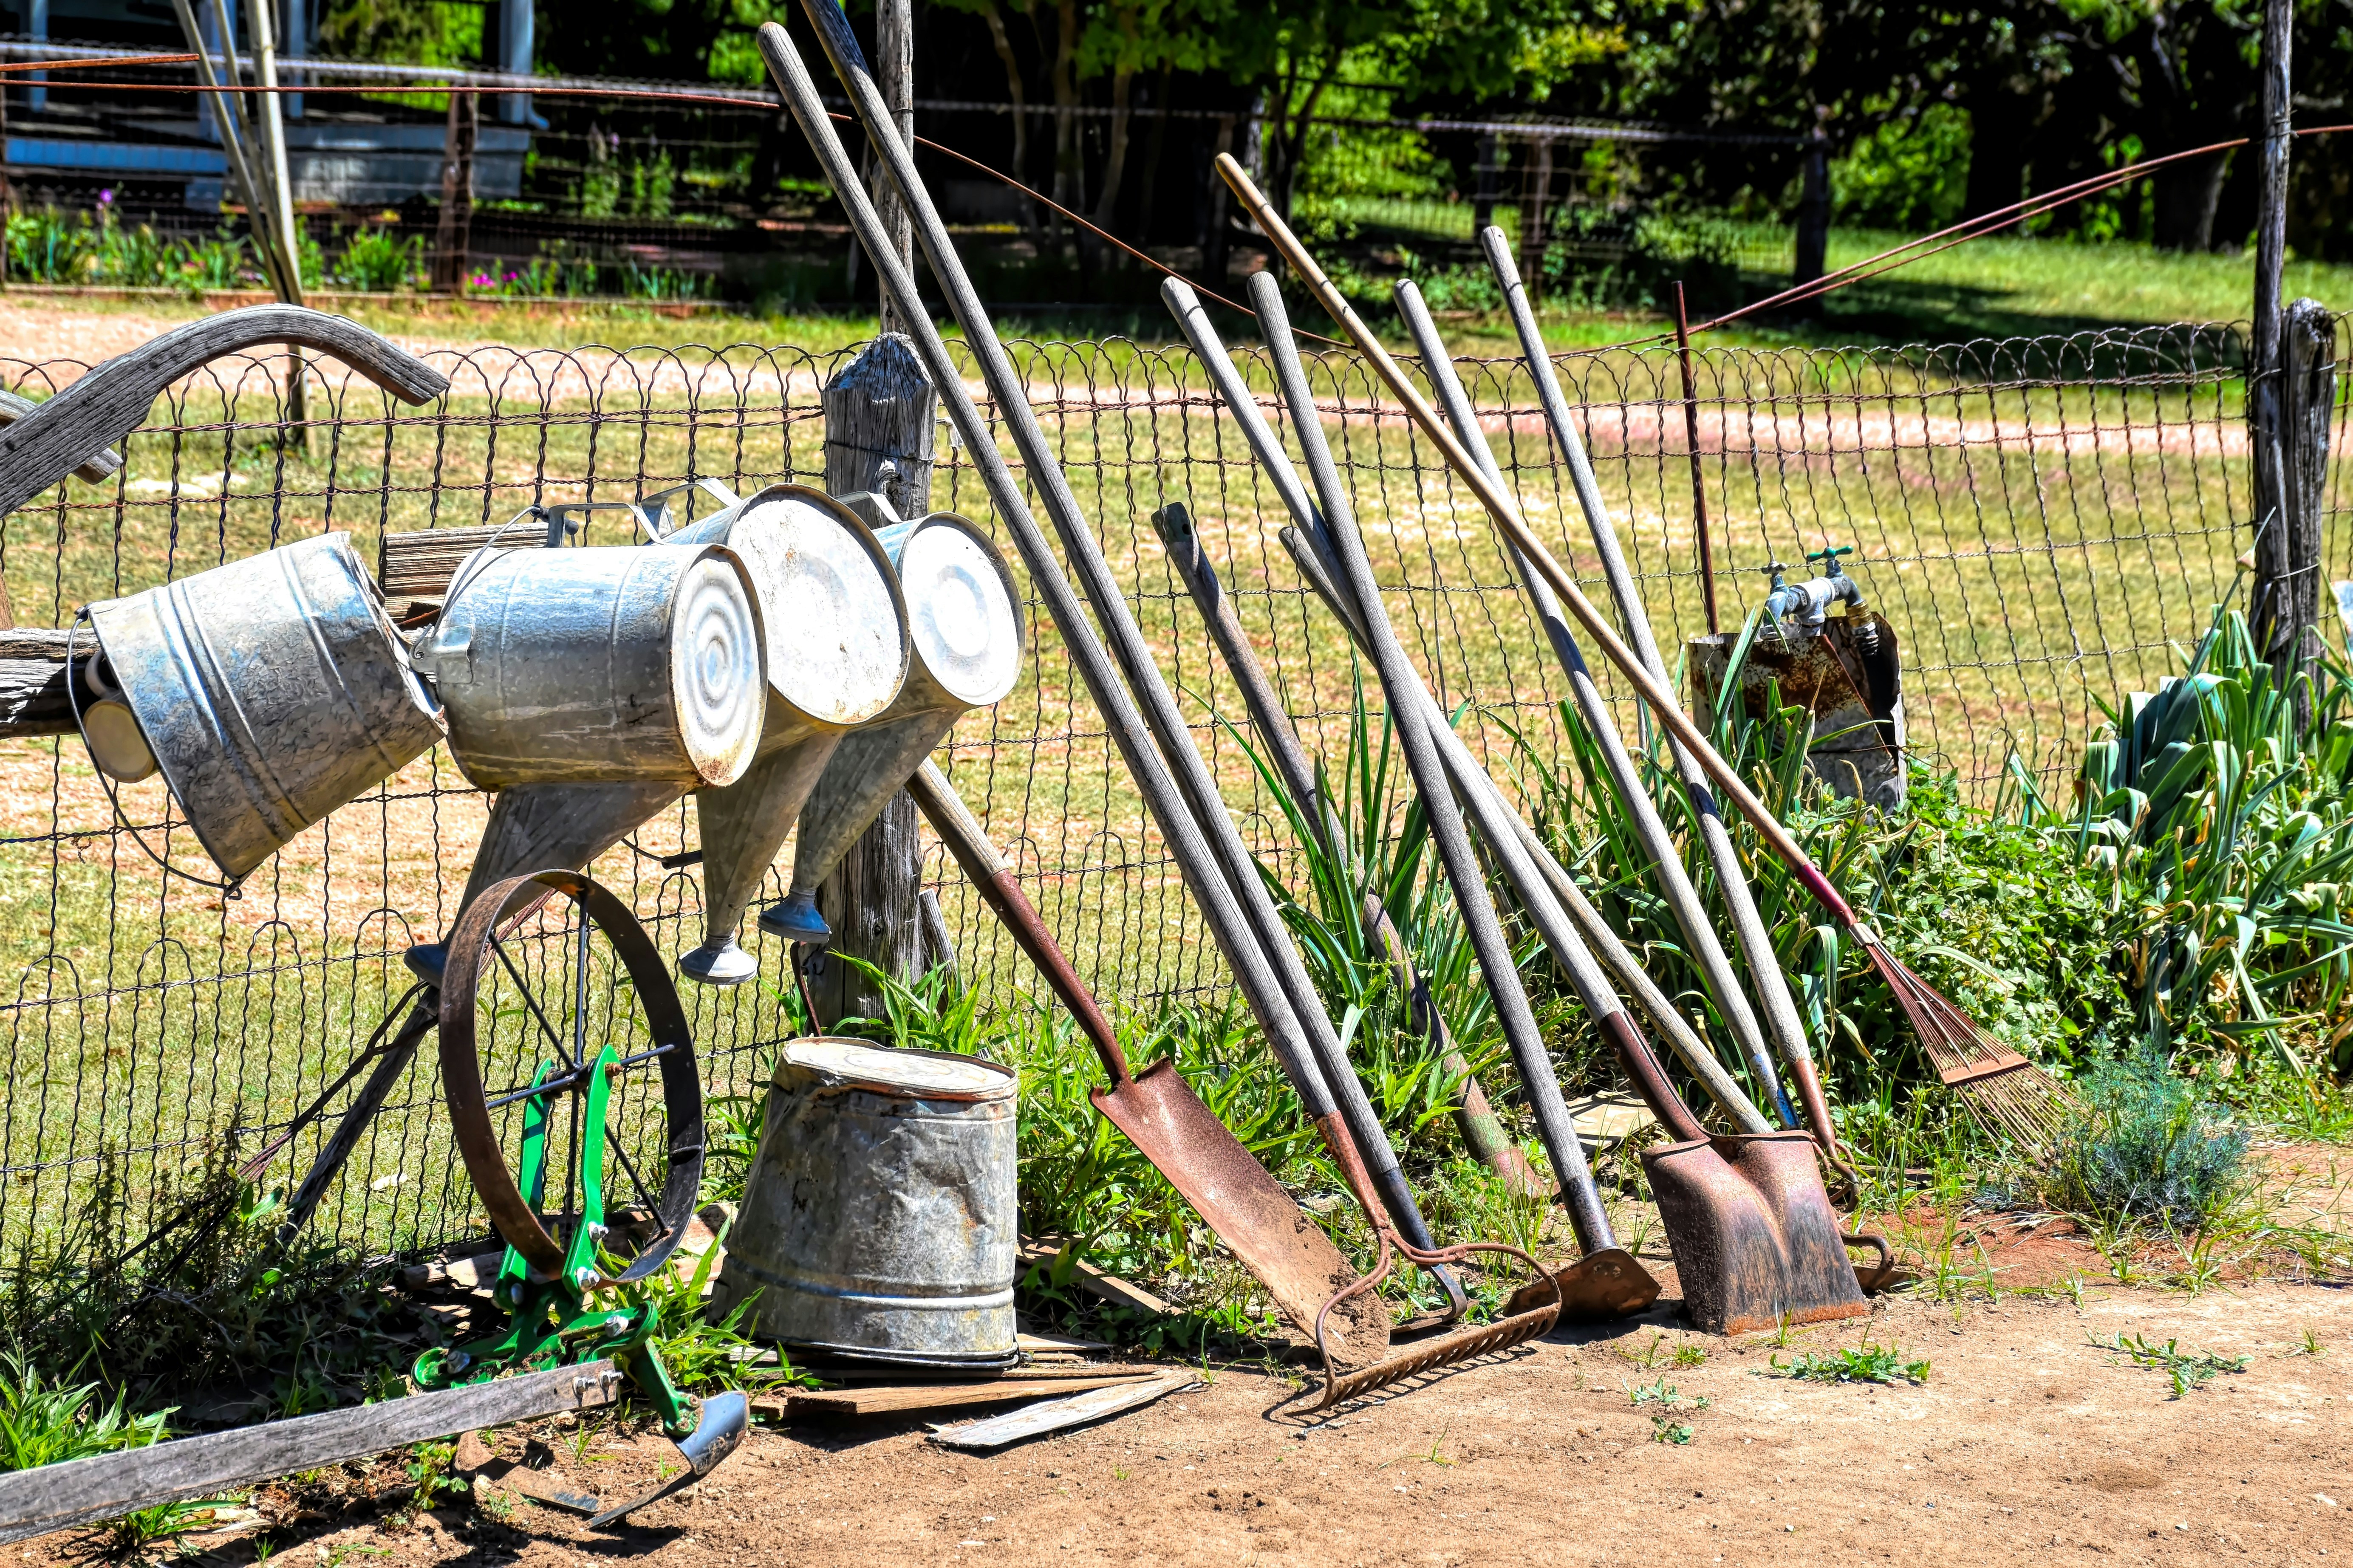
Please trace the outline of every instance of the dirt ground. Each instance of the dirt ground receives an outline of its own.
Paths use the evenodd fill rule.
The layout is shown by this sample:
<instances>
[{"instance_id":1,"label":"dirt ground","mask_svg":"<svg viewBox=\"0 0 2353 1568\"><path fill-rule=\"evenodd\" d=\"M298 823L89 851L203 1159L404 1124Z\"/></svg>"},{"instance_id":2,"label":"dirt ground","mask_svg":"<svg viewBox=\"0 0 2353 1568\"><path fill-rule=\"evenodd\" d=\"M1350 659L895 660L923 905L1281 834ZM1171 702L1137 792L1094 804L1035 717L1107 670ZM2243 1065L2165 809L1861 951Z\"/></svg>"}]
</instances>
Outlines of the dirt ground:
<instances>
[{"instance_id":1,"label":"dirt ground","mask_svg":"<svg viewBox=\"0 0 2353 1568\"><path fill-rule=\"evenodd\" d=\"M2102 1288L1955 1306L1893 1299L1863 1321L1725 1342L1680 1329L1671 1284L1657 1310L1635 1323L1570 1331L1320 1416L1282 1404L1293 1390L1261 1371L1213 1370L1206 1385L1091 1428L978 1457L930 1445L919 1419L831 1420L758 1432L702 1488L606 1536L550 1508L501 1498L446 1508L406 1523L303 1521L278 1542L290 1563L583 1564L641 1557L679 1563L1427 1563L1819 1561L2071 1561L2316 1563L2352 1556L2353 1291L2267 1282L2198 1293ZM651 1479L666 1443L543 1428L559 1474L584 1489L618 1496ZM1823 1384L1772 1375L1775 1358L1858 1344L1866 1335L1932 1363L1925 1384ZM2178 1398L2167 1373L2132 1365L2088 1342L2122 1333L2247 1361ZM1662 1422L1629 1393L1664 1379L1682 1401ZM90 1546L60 1536L26 1558L84 1556ZM494 1434L502 1453L520 1456L524 1434ZM215 1561L250 1562L243 1544L222 1546ZM1683 1346L1705 1353L1699 1364L1673 1365Z\"/></svg>"}]
</instances>

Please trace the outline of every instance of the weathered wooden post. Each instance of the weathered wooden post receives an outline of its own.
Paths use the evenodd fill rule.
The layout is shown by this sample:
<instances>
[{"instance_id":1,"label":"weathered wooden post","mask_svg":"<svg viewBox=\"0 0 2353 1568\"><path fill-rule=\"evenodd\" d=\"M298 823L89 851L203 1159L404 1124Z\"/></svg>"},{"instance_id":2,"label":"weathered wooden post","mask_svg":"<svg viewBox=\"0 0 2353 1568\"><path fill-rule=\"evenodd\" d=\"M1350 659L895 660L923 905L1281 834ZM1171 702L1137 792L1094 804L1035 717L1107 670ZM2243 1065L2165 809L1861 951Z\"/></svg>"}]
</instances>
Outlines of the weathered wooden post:
<instances>
[{"instance_id":1,"label":"weathered wooden post","mask_svg":"<svg viewBox=\"0 0 2353 1568\"><path fill-rule=\"evenodd\" d=\"M1825 273L1831 206L1828 172L1829 137L1821 111L1818 110L1815 126L1802 153L1801 199L1795 230L1792 288L1801 287L1821 279ZM1788 310L1791 316L1809 320L1822 314L1820 294L1792 303Z\"/></svg>"},{"instance_id":2,"label":"weathered wooden post","mask_svg":"<svg viewBox=\"0 0 2353 1568\"><path fill-rule=\"evenodd\" d=\"M825 1026L849 1016L880 1016L880 999L865 975L830 954L851 954L896 977L913 977L929 963L919 897L921 860L917 808L907 792L897 792L818 890L818 907L835 933L830 952L808 968L812 999ZM884 494L901 517L911 520L929 512L937 398L904 335L880 335L828 385L821 395L826 425L825 489L838 497L871 489Z\"/></svg>"},{"instance_id":3,"label":"weathered wooden post","mask_svg":"<svg viewBox=\"0 0 2353 1568\"><path fill-rule=\"evenodd\" d=\"M441 188L442 196L432 269L435 289L453 294L460 292L470 246L470 223L474 196L474 160L479 130L479 100L476 93L453 91L449 96Z\"/></svg>"},{"instance_id":4,"label":"weathered wooden post","mask_svg":"<svg viewBox=\"0 0 2353 1568\"><path fill-rule=\"evenodd\" d=\"M2253 296L2246 377L2252 460L2254 580L2248 617L2255 641L2283 682L2314 659L2320 600L2322 489L2335 381L2332 327L2319 304L2305 299L2283 309L2281 300L2291 137L2291 0L2266 0L2262 46L2263 138ZM2298 698L2299 717L2308 716L2308 698Z\"/></svg>"}]
</instances>

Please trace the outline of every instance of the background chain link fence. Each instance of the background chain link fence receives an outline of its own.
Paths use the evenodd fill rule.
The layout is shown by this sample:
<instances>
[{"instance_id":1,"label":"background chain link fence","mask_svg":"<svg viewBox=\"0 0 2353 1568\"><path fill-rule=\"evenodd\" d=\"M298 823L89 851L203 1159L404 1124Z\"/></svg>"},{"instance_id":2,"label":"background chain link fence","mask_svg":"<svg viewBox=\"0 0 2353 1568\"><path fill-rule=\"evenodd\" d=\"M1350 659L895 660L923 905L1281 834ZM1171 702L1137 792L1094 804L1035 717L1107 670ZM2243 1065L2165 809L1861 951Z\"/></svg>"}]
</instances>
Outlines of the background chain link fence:
<instances>
[{"instance_id":1,"label":"background chain link fence","mask_svg":"<svg viewBox=\"0 0 2353 1568\"><path fill-rule=\"evenodd\" d=\"M2238 330L2180 326L1905 350L1709 349L1696 354L1701 451L1718 597L1728 630L1761 598L1760 567L1835 542L1858 546L1849 569L1899 636L1913 747L1990 803L2013 757L2059 796L2105 703L2158 680L2225 591L2250 530ZM438 750L290 845L234 898L167 876L131 837L133 827L171 862L211 873L158 779L123 789L119 823L77 739L0 741L1 1051L9 1086L0 1136L0 1262L36 1268L111 1184L134 1235L224 1151L250 1153L347 1063L408 983L398 954L451 922L487 805ZM0 561L21 623L64 626L77 608L325 530L349 530L370 561L383 532L501 521L530 502L622 499L707 475L742 490L822 475L820 387L849 357L741 346L718 350L431 351L454 388L439 405L406 410L335 365L316 366L307 447L281 421L282 358L221 361L159 402L109 486L66 485L0 524ZM1032 399L1251 840L1280 864L1284 829L1229 730L1243 712L1152 531L1151 511L1187 503L1305 739L1338 763L1356 689L1351 654L1279 546L1280 506L1187 353L1115 341L1018 345ZM1114 1007L1225 987L1226 976L1041 605L1030 600L1028 676L997 710L967 717L943 758L1088 979ZM1519 735L1549 751L1562 685L1479 511L1348 353L1313 363L1323 409L1399 626L1438 691L1506 776ZM1671 346L1563 355L1558 362L1662 637L1705 632L1680 381ZM431 1051L423 1053L312 1223L321 1235L380 1256L486 1234L448 1142ZM1524 366L1469 358L1460 367L1533 522L1603 595L1590 545ZM682 985L711 1093L755 1089L784 1025L782 948L745 924L763 976L733 991ZM696 843L692 805L681 804L595 866L673 953L700 940L700 874L659 864ZM934 846L931 861L965 973L999 1006L1040 989ZM944 434L932 504L993 522L980 483ZM71 382L85 365L9 363L5 383L37 397ZM2338 487L2331 470L2328 565L2353 574ZM267 1179L290 1180L316 1152L325 1127L300 1138ZM618 525L593 513L588 543L628 543Z\"/></svg>"}]
</instances>

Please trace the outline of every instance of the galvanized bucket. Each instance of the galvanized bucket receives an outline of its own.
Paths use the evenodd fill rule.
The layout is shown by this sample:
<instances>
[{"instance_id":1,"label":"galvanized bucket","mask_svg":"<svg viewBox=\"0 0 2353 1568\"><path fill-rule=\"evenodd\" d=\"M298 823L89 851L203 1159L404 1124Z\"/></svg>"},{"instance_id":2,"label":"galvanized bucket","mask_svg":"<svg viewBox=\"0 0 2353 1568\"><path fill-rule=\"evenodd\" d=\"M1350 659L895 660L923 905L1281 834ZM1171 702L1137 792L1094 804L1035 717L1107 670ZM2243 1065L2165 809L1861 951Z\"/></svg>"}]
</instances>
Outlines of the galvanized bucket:
<instances>
[{"instance_id":1,"label":"galvanized bucket","mask_svg":"<svg viewBox=\"0 0 2353 1568\"><path fill-rule=\"evenodd\" d=\"M433 699L414 673L371 578L346 533L335 532L300 542L89 609L93 629L136 727L204 848L227 876L238 879L327 814L392 775L443 738Z\"/></svg>"},{"instance_id":2,"label":"galvanized bucket","mask_svg":"<svg viewBox=\"0 0 2353 1568\"><path fill-rule=\"evenodd\" d=\"M680 972L706 984L740 984L756 974L756 963L736 942L740 919L782 849L811 790L846 731L878 720L901 694L909 668L908 616L888 557L866 526L837 501L803 486L775 486L722 513L668 535L669 542L723 544L744 561L761 600L768 639L768 705L756 763L740 782L696 795L704 860L705 937L680 958Z\"/></svg>"},{"instance_id":3,"label":"galvanized bucket","mask_svg":"<svg viewBox=\"0 0 2353 1568\"><path fill-rule=\"evenodd\" d=\"M830 929L817 908L815 891L917 766L941 743L965 711L997 702L1012 689L1021 672L1025 634L1017 584L1000 552L981 530L961 516L943 512L880 531L877 537L893 563L907 606L912 654L905 687L886 713L844 740L802 810L794 873L786 900L762 911L761 930L792 942L829 942Z\"/></svg>"},{"instance_id":4,"label":"galvanized bucket","mask_svg":"<svg viewBox=\"0 0 2353 1568\"><path fill-rule=\"evenodd\" d=\"M454 758L471 784L489 791L525 784L670 781L684 787L731 783L750 768L765 719L765 658L760 609L743 562L718 545L654 545L477 552L460 565L440 618L416 655L443 700Z\"/></svg>"},{"instance_id":5,"label":"galvanized bucket","mask_svg":"<svg viewBox=\"0 0 2353 1568\"><path fill-rule=\"evenodd\" d=\"M1018 1356L1013 1296L1017 1265L1016 1076L1011 1069L970 1057L881 1047L852 1039L817 1037L788 1043L771 1082L762 1138L713 1295L712 1312L721 1317L757 1292L748 1321L755 1336L850 1359L971 1367L1009 1365Z\"/></svg>"}]
</instances>

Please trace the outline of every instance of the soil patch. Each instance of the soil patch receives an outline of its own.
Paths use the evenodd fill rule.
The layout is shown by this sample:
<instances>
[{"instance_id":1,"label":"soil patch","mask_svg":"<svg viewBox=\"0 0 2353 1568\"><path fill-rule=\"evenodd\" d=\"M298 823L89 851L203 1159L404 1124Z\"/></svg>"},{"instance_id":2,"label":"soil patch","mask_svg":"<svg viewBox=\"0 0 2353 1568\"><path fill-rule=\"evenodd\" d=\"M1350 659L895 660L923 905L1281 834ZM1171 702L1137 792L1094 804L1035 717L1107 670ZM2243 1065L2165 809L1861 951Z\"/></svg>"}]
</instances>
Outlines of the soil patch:
<instances>
[{"instance_id":1,"label":"soil patch","mask_svg":"<svg viewBox=\"0 0 2353 1568\"><path fill-rule=\"evenodd\" d=\"M930 1445L920 1421L807 1422L757 1434L708 1483L610 1536L531 1502L451 1506L400 1528L315 1517L280 1540L290 1559L380 1563L572 1563L641 1557L679 1563L1697 1563L1965 1559L1972 1563L2065 1561L2326 1563L2353 1552L2348 1402L2353 1395L2353 1295L2267 1281L2197 1295L2086 1287L2080 1309L2064 1294L1953 1305L1899 1299L1865 1321L1729 1342L1683 1331L1670 1305L1630 1325L1565 1334L1319 1416L1281 1402L1293 1390L1261 1370L1214 1369L1208 1384L1095 1427L979 1457ZM649 1481L670 1449L655 1436L541 1429L555 1476L614 1495ZM1925 1384L1820 1384L1780 1375L1799 1352L1852 1347L1866 1336L1932 1363ZM2121 1334L2247 1359L2246 1368L2176 1399L2170 1379L2094 1344ZM26 1556L65 1556L71 1542L53 1538ZM500 1447L519 1458L527 1436L510 1431ZM2309 1329L2325 1354L2301 1351Z\"/></svg>"}]
</instances>

